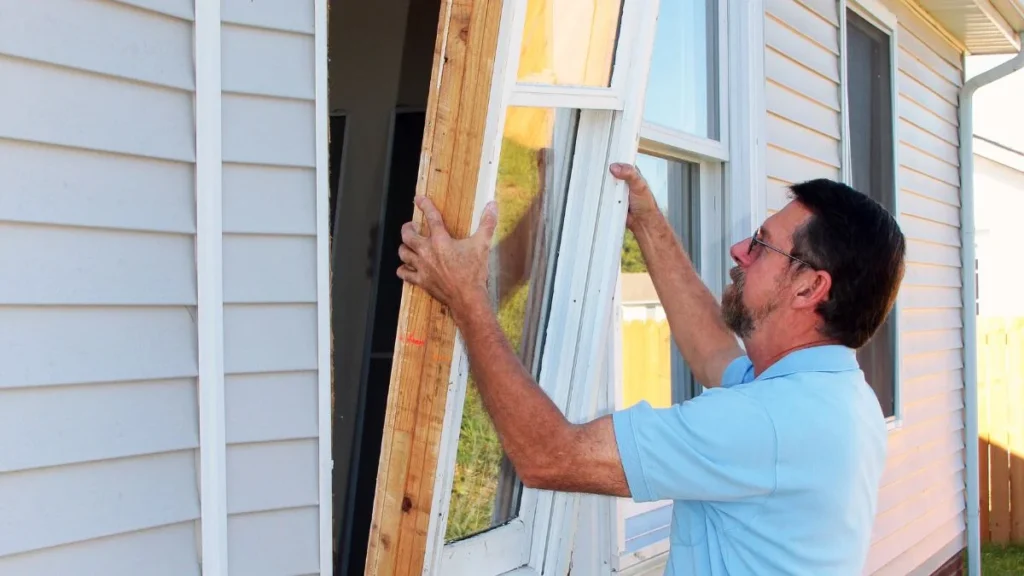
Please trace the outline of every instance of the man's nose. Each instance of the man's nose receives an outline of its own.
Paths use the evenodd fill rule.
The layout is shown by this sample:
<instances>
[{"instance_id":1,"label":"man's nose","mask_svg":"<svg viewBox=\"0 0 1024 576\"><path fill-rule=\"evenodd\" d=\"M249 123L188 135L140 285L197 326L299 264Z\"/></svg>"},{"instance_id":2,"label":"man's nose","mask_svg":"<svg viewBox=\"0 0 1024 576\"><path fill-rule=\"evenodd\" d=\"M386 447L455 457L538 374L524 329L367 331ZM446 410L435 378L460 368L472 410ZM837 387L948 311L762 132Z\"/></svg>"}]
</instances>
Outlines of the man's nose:
<instances>
[{"instance_id":1,"label":"man's nose","mask_svg":"<svg viewBox=\"0 0 1024 576\"><path fill-rule=\"evenodd\" d=\"M734 244L730 249L730 255L736 264L740 265L742 268L747 266L753 261L753 255L749 252L750 240L749 236L748 238Z\"/></svg>"}]
</instances>

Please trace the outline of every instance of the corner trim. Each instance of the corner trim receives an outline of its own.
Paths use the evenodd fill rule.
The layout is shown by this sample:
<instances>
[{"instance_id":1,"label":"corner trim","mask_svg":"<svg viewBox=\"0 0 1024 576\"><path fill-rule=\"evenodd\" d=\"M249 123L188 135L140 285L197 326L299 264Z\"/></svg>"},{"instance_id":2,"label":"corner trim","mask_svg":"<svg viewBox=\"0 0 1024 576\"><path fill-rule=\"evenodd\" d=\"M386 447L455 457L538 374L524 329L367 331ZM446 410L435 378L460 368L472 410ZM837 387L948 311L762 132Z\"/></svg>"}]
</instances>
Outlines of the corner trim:
<instances>
[{"instance_id":1,"label":"corner trim","mask_svg":"<svg viewBox=\"0 0 1024 576\"><path fill-rule=\"evenodd\" d=\"M320 576L332 576L334 567L333 511L332 384L330 276L331 260L330 256L329 143L328 131L330 123L328 95L328 0L314 0L315 108L316 231L317 333L318 426L319 558Z\"/></svg>"},{"instance_id":2,"label":"corner trim","mask_svg":"<svg viewBox=\"0 0 1024 576\"><path fill-rule=\"evenodd\" d=\"M221 17L220 2L197 1L195 5L194 55L195 63L196 206L197 316L199 429L200 437L200 522L202 534L201 564L203 576L228 576L228 564L225 406L224 373L223 231L222 218Z\"/></svg>"}]
</instances>

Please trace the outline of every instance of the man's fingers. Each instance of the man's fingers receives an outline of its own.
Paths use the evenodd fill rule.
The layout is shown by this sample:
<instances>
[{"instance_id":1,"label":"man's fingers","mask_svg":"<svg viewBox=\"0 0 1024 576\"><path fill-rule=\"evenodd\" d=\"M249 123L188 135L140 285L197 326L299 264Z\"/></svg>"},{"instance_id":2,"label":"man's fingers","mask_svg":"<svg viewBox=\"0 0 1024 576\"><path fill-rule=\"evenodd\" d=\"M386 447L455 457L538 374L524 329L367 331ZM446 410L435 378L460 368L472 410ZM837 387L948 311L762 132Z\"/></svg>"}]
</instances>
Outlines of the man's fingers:
<instances>
[{"instance_id":1,"label":"man's fingers","mask_svg":"<svg viewBox=\"0 0 1024 576\"><path fill-rule=\"evenodd\" d=\"M613 176L625 182L632 191L639 191L646 188L647 184L640 172L635 166L623 163L612 163L610 170Z\"/></svg>"},{"instance_id":2,"label":"man's fingers","mask_svg":"<svg viewBox=\"0 0 1024 576\"><path fill-rule=\"evenodd\" d=\"M487 245L490 245L494 233L498 222L498 210L496 201L490 201L485 207L477 230L474 236L478 238Z\"/></svg>"},{"instance_id":3,"label":"man's fingers","mask_svg":"<svg viewBox=\"0 0 1024 576\"><path fill-rule=\"evenodd\" d=\"M416 204L424 214L427 223L429 228L431 237L443 238L448 236L448 232L445 227L442 216L436 207L430 199L424 196L418 196L415 200Z\"/></svg>"},{"instance_id":4,"label":"man's fingers","mask_svg":"<svg viewBox=\"0 0 1024 576\"><path fill-rule=\"evenodd\" d=\"M415 249L419 249L426 239L420 235L419 230L420 226L414 222L406 222L401 229L401 237L403 243Z\"/></svg>"},{"instance_id":5,"label":"man's fingers","mask_svg":"<svg viewBox=\"0 0 1024 576\"><path fill-rule=\"evenodd\" d=\"M414 269L406 265L403 265L397 269L396 275L405 282L415 284L419 284L419 280L420 280L418 272Z\"/></svg>"},{"instance_id":6,"label":"man's fingers","mask_svg":"<svg viewBox=\"0 0 1024 576\"><path fill-rule=\"evenodd\" d=\"M418 261L418 255L410 248L405 243L399 246L398 252L400 260L405 264L415 267L416 261Z\"/></svg>"}]
</instances>

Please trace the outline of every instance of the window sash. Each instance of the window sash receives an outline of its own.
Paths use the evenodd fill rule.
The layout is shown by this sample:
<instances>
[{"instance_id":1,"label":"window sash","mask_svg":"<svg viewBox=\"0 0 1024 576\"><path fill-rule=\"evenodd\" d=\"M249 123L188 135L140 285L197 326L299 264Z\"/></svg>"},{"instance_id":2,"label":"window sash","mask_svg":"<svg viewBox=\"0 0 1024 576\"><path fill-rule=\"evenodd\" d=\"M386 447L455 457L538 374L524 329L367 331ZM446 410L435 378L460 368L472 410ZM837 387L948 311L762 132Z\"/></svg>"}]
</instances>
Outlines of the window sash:
<instances>
[{"instance_id":1,"label":"window sash","mask_svg":"<svg viewBox=\"0 0 1024 576\"><path fill-rule=\"evenodd\" d=\"M598 388L590 383L596 379L605 342L606 305L600 294L609 294L610 287L601 287L612 279L602 263L608 261L609 238L594 237L598 230L608 230L617 222L619 230L617 245L621 246L625 206L620 200L626 188L607 173L608 158L629 162L635 153L641 115L639 110L646 81L657 3L643 0L626 0L616 60L616 80L622 88L622 110L586 105L594 90L574 87L563 94L538 95L538 91L515 83L525 1L504 3L483 152L472 226L477 227L485 203L493 196L505 113L519 95L530 92L530 106L581 108L580 117L550 315L545 335L540 384L572 422L582 420L590 411ZM564 539L576 517L578 495L523 489L518 516L506 524L449 545L444 543L452 479L469 364L461 334L457 334L440 449L427 545L426 573L486 575L502 573L519 568L568 567L568 546ZM486 549L486 562L479 561Z\"/></svg>"}]
</instances>

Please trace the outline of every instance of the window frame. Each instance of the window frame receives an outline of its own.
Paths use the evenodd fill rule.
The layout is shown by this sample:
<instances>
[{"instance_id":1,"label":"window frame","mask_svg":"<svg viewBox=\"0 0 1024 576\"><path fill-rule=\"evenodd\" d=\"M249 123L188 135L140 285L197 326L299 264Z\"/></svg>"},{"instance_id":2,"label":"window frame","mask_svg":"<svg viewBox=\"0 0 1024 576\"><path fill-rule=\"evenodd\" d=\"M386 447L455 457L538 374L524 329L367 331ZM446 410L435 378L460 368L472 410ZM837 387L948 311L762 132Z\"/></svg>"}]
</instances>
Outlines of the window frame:
<instances>
[{"instance_id":1,"label":"window frame","mask_svg":"<svg viewBox=\"0 0 1024 576\"><path fill-rule=\"evenodd\" d=\"M595 400L598 387L586 383L599 380L605 363L592 361L600 358L606 344L602 327L607 321L607 302L600 295L609 293L613 279L602 264L614 255L617 262L625 218L625 186L610 176L606 164L610 157L632 162L640 129L641 107L653 38L657 0L623 0L611 87L549 86L517 83L518 60L525 21L526 0L512 0L503 4L488 113L472 226L476 228L484 207L494 194L506 110L511 106L579 109L579 127L565 204L572 205L574 197L583 210L566 210L544 347L540 384L572 422L586 418ZM449 383L427 539L424 573L487 575L509 573L535 574L568 570L573 526L577 515L578 495L522 488L519 513L505 524L452 543L444 542L469 368L462 336L457 332ZM616 246L609 238L595 237L592 243L576 241L580 236L611 228L617 221L620 232ZM599 190L599 200L579 203L584 198L593 199Z\"/></svg>"},{"instance_id":2,"label":"window frame","mask_svg":"<svg viewBox=\"0 0 1024 576\"><path fill-rule=\"evenodd\" d=\"M840 47L841 132L841 179L845 184L852 185L852 168L848 66L847 62L848 40L848 27L847 10L852 11L888 37L889 58L892 153L893 194L892 213L897 222L902 226L899 150L900 146L899 129L900 118L899 109L899 21L896 15L877 0L839 0L840 36ZM904 424L901 335L901 318L903 307L903 295L901 290L890 313L894 334L892 345L893 377L893 414L886 417L887 429L891 431L903 428Z\"/></svg>"}]
</instances>

